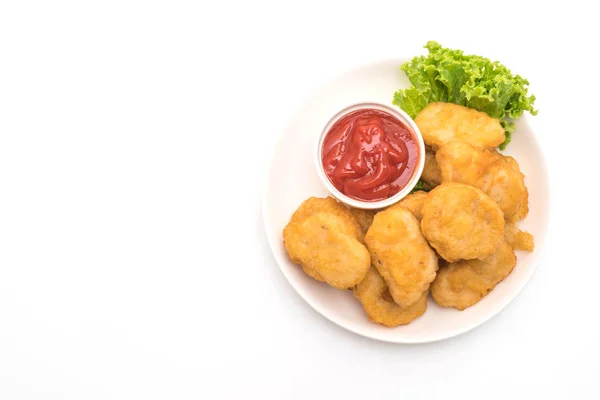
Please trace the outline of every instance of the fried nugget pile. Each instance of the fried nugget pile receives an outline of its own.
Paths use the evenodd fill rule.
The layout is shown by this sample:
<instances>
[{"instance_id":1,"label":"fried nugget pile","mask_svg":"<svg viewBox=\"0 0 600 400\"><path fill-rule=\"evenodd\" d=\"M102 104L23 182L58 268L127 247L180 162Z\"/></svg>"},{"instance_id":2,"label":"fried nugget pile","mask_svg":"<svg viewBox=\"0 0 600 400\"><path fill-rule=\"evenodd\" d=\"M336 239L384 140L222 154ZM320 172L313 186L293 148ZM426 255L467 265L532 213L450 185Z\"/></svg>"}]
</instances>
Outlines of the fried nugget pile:
<instances>
[{"instance_id":1,"label":"fried nugget pile","mask_svg":"<svg viewBox=\"0 0 600 400\"><path fill-rule=\"evenodd\" d=\"M291 260L300 266L306 274L337 289L351 289L371 321L389 327L408 324L426 312L429 292L438 305L463 310L477 303L510 274L517 264L515 250L534 251L533 235L518 229L517 223L528 215L528 192L518 164L512 157L505 156L494 149L504 140L504 132L499 122L478 111L448 103L431 103L415 118L426 144L425 166L421 179L429 191L417 191L384 210L374 211L351 209L331 198L309 198L300 205L283 231L284 245Z\"/></svg>"}]
</instances>

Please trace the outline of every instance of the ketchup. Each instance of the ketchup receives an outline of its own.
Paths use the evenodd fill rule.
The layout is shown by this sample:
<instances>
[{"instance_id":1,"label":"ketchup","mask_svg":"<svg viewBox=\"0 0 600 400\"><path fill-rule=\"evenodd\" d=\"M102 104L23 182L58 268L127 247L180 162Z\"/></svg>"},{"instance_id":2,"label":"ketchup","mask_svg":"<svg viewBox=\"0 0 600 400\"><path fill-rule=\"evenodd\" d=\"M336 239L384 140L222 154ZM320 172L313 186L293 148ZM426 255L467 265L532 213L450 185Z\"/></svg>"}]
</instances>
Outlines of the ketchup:
<instances>
[{"instance_id":1,"label":"ketchup","mask_svg":"<svg viewBox=\"0 0 600 400\"><path fill-rule=\"evenodd\" d=\"M399 192L410 181L420 156L417 141L413 133L400 120L388 113L373 109L361 109L347 114L337 121L326 134L322 147L322 163L327 177L340 192L351 198L366 201L376 201L388 198Z\"/></svg>"}]
</instances>

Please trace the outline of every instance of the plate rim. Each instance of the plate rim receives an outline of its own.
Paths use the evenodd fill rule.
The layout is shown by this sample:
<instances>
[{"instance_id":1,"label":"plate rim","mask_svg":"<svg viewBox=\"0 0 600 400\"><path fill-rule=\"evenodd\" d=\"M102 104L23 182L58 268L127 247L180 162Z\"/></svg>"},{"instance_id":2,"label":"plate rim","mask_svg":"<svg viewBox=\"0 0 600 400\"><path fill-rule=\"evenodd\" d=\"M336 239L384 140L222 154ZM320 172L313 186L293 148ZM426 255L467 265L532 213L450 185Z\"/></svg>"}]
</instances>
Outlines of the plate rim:
<instances>
[{"instance_id":1,"label":"plate rim","mask_svg":"<svg viewBox=\"0 0 600 400\"><path fill-rule=\"evenodd\" d=\"M421 339L417 337L413 338L405 338L400 335L397 339L393 337L384 337L372 332L365 332L350 325L345 324L334 315L330 315L316 305L304 289L295 284L286 270L282 266L283 260L276 254L275 249L278 241L270 232L268 228L269 212L267 205L267 201L270 185L270 176L277 149L284 138L293 118L308 100L319 90L323 88L333 81L362 68L388 62L394 62L407 58L401 57L387 57L355 65L331 77L326 81L314 87L308 92L291 112L280 133L272 146L267 159L268 161L262 188L261 199L262 224L273 259L286 279L288 283L296 292L310 307L324 318L338 326L359 336L382 342L398 344L421 344L437 342L462 335L479 327L500 314L516 299L538 270L546 249L546 244L552 223L552 200L551 196L546 197L547 209L547 217L544 243L530 263L531 267L529 272L518 284L513 296L509 300L501 302L497 311L490 313L481 319L434 338L425 337ZM551 193L549 171L543 148L538 140L535 127L536 123L532 123L531 116L523 114L518 119L525 119L532 132L532 140L539 151L541 162L540 166L545 176L546 189L549 194Z\"/></svg>"}]
</instances>

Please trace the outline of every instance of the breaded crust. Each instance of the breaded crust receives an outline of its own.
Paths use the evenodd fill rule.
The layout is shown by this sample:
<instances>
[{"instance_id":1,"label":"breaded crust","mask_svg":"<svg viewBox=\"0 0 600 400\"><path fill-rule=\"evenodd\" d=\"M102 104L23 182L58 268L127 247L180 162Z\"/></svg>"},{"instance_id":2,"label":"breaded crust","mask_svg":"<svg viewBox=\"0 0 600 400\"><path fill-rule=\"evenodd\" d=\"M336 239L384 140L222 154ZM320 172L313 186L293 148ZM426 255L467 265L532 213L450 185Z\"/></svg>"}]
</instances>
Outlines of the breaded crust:
<instances>
[{"instance_id":1,"label":"breaded crust","mask_svg":"<svg viewBox=\"0 0 600 400\"><path fill-rule=\"evenodd\" d=\"M438 164L435 156L435 152L431 150L426 150L425 157L424 168L422 173L421 178L425 185L427 190L431 190L441 184L441 171Z\"/></svg>"},{"instance_id":2,"label":"breaded crust","mask_svg":"<svg viewBox=\"0 0 600 400\"><path fill-rule=\"evenodd\" d=\"M412 212L419 221L422 219L422 208L428 193L424 191L418 191L408 195L396 203L388 208L400 206L405 208Z\"/></svg>"},{"instance_id":3,"label":"breaded crust","mask_svg":"<svg viewBox=\"0 0 600 400\"><path fill-rule=\"evenodd\" d=\"M369 252L365 246L358 240L353 225L341 216L325 212L318 212L298 222L290 222L284 229L283 234L285 247L291 260L301 265L307 274L318 280L322 280L335 288L344 289L353 287L363 279L371 263Z\"/></svg>"},{"instance_id":4,"label":"breaded crust","mask_svg":"<svg viewBox=\"0 0 600 400\"><path fill-rule=\"evenodd\" d=\"M456 141L464 141L478 148L494 148L503 143L505 136L504 130L497 119L492 118L482 112L466 107L450 103L435 102L429 104L416 116L415 121L419 128L426 144L436 150L446 144Z\"/></svg>"},{"instance_id":5,"label":"breaded crust","mask_svg":"<svg viewBox=\"0 0 600 400\"><path fill-rule=\"evenodd\" d=\"M311 197L304 201L293 214L291 218L291 222L298 222L318 212L324 212L336 215L348 221L354 228L358 237L361 242L364 235L362 232L361 227L347 207L330 196L325 198Z\"/></svg>"},{"instance_id":6,"label":"breaded crust","mask_svg":"<svg viewBox=\"0 0 600 400\"><path fill-rule=\"evenodd\" d=\"M513 249L518 250L522 250L530 252L534 251L534 237L529 233L525 231L521 231L514 222L507 222L505 225L505 240Z\"/></svg>"},{"instance_id":7,"label":"breaded crust","mask_svg":"<svg viewBox=\"0 0 600 400\"><path fill-rule=\"evenodd\" d=\"M395 206L376 214L373 223L365 236L365 242L370 252L373 264L384 279L395 302L402 307L408 307L417 302L433 280L438 266L437 257L423 236L417 218L407 209L401 206Z\"/></svg>"},{"instance_id":8,"label":"breaded crust","mask_svg":"<svg viewBox=\"0 0 600 400\"><path fill-rule=\"evenodd\" d=\"M511 157L504 156L496 151L478 149L466 143L456 142L447 145L438 150L436 156L442 175L442 182L456 182L471 185L480 189L490 196L499 206L507 220L517 221L525 217L528 212L528 192L524 182L524 176L520 171L518 163Z\"/></svg>"},{"instance_id":9,"label":"breaded crust","mask_svg":"<svg viewBox=\"0 0 600 400\"><path fill-rule=\"evenodd\" d=\"M517 260L513 250L509 244L503 242L496 252L482 260L464 260L441 267L431 287L432 298L442 307L452 307L462 310L475 304L488 294L498 283L508 276L515 266Z\"/></svg>"},{"instance_id":10,"label":"breaded crust","mask_svg":"<svg viewBox=\"0 0 600 400\"><path fill-rule=\"evenodd\" d=\"M366 233L371 225L375 216L376 212L371 210L366 210L354 208L349 208L352 215L358 223L360 227L363 238Z\"/></svg>"},{"instance_id":11,"label":"breaded crust","mask_svg":"<svg viewBox=\"0 0 600 400\"><path fill-rule=\"evenodd\" d=\"M502 212L496 203L488 196L480 190L472 186L455 183L444 183L430 192L426 198L422 209L423 215L421 222L421 228L430 245L435 248L440 256L451 263L463 259L484 259L496 251L502 242L504 233L504 221Z\"/></svg>"},{"instance_id":12,"label":"breaded crust","mask_svg":"<svg viewBox=\"0 0 600 400\"><path fill-rule=\"evenodd\" d=\"M395 303L384 280L375 267L371 266L365 277L353 290L354 296L361 302L368 317L371 321L390 327L408 324L425 313L427 306L428 291L423 292L420 298L409 307L404 308Z\"/></svg>"}]
</instances>

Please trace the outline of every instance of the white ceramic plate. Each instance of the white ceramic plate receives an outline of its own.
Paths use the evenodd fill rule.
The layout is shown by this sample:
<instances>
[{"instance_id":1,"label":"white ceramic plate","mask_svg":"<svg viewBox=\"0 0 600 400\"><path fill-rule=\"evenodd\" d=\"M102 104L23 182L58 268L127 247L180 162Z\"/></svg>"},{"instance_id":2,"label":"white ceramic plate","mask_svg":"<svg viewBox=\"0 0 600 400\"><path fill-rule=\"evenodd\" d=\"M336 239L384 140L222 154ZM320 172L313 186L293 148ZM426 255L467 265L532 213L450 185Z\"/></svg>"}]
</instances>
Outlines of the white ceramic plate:
<instances>
[{"instance_id":1,"label":"white ceramic plate","mask_svg":"<svg viewBox=\"0 0 600 400\"><path fill-rule=\"evenodd\" d=\"M314 92L301 106L293 116L275 149L263 199L263 215L267 238L277 263L292 286L314 309L333 322L360 335L384 341L398 343L418 343L435 341L458 335L476 327L498 313L514 299L531 277L538 263L545 243L549 211L549 191L547 173L544 158L526 117L520 117L511 143L504 153L515 157L526 177L526 184L529 190L529 215L519 226L534 235L536 244L534 253L517 251L518 262L513 272L479 303L463 311L439 307L430 297L426 313L409 325L392 328L387 328L369 321L361 305L353 296L351 290L338 290L316 281L304 274L300 268L289 260L282 242L282 231L295 209L309 196L325 197L329 194L317 176L314 158L315 142L330 117L349 104L372 101L391 105L394 90L410 86L399 66L408 59L396 59L369 64L347 72Z\"/></svg>"}]
</instances>

